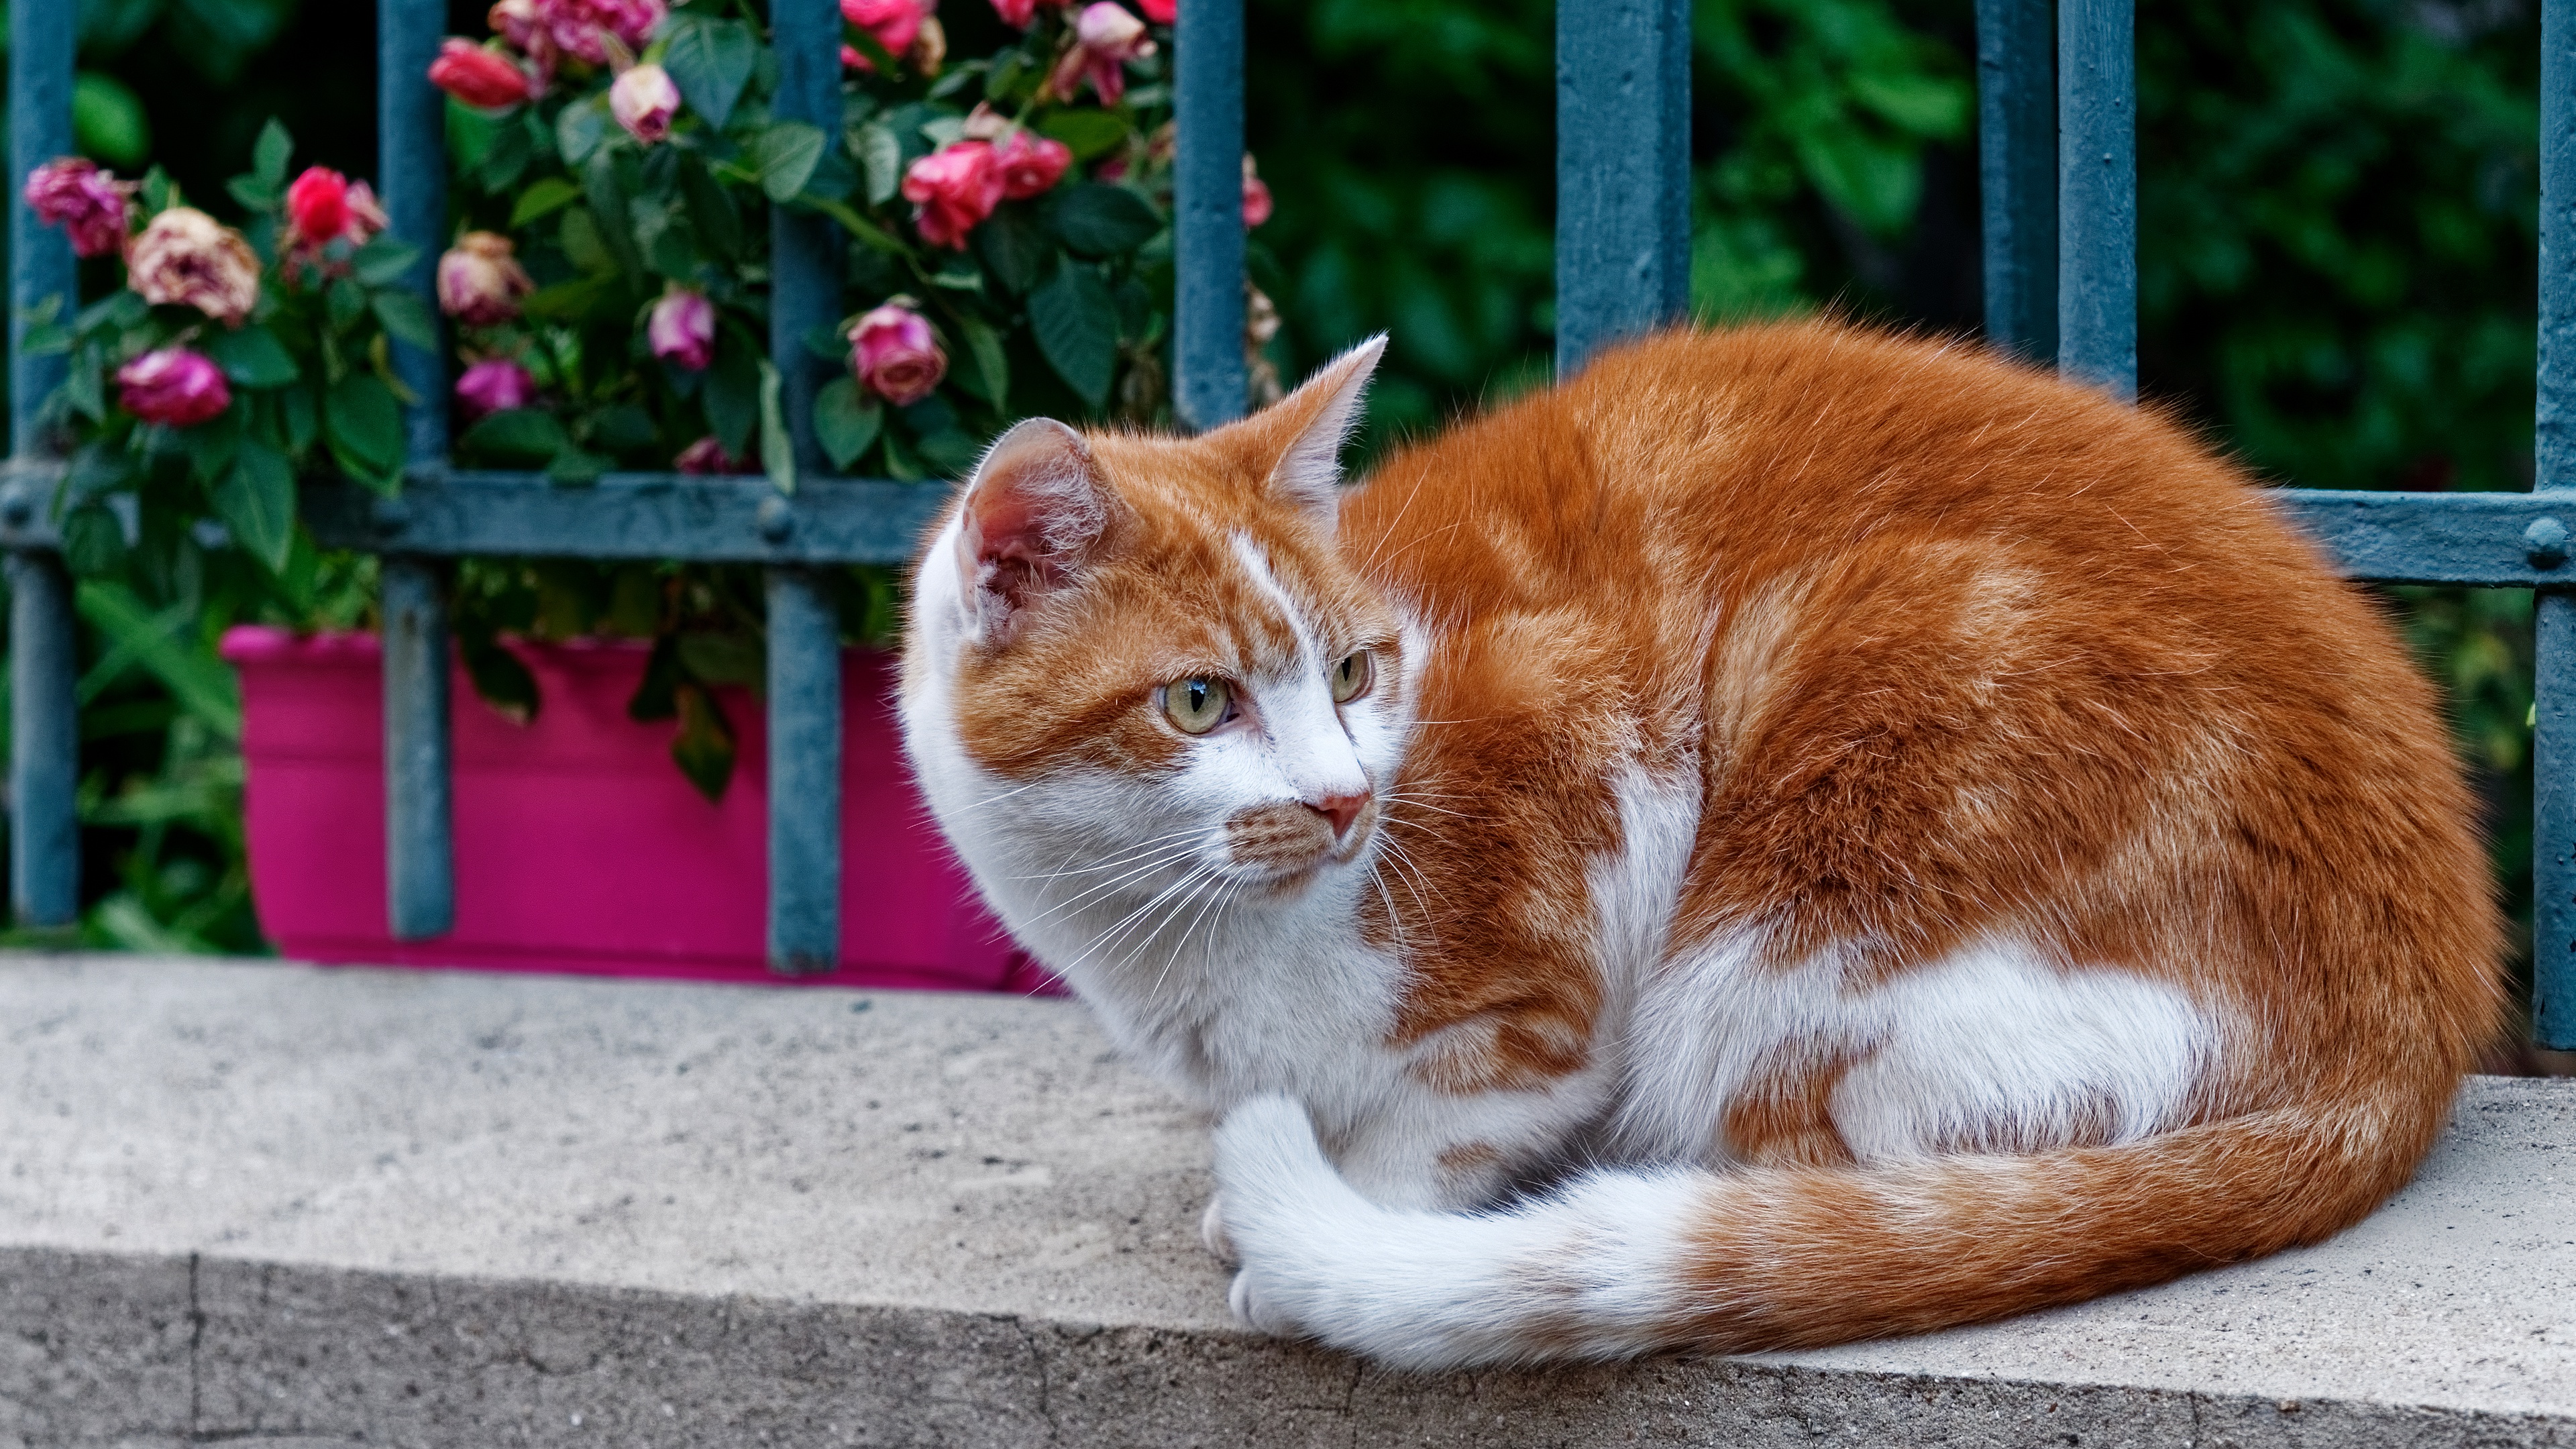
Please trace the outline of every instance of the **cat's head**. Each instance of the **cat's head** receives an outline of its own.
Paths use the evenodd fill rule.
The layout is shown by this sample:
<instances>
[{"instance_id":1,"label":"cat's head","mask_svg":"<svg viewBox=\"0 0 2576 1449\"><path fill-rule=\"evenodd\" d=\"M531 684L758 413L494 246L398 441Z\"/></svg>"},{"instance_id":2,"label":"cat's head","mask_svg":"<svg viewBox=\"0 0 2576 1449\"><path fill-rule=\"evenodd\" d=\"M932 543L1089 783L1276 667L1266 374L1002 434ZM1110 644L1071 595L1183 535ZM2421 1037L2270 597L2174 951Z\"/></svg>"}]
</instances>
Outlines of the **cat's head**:
<instances>
[{"instance_id":1,"label":"cat's head","mask_svg":"<svg viewBox=\"0 0 2576 1449\"><path fill-rule=\"evenodd\" d=\"M1336 539L1340 452L1384 339L1347 352L1286 399L1247 419L1193 438L1076 431L1052 420L1024 421L993 443L918 565L907 636L904 711L907 742L936 815L1007 914L1055 895L1048 882L1116 898L1144 890L1231 886L1235 898L1290 900L1368 854L1406 729L1405 675L1397 617L1342 554Z\"/></svg>"}]
</instances>

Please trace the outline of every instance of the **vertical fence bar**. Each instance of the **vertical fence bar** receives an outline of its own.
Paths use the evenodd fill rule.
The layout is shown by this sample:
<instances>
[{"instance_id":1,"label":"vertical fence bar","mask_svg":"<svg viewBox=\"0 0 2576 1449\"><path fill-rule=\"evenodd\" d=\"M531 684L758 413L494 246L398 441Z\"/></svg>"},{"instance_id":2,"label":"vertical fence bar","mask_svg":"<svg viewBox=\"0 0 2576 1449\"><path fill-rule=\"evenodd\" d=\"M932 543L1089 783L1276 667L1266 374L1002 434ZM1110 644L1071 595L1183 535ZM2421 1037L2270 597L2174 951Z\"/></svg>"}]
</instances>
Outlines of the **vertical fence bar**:
<instances>
[{"instance_id":1,"label":"vertical fence bar","mask_svg":"<svg viewBox=\"0 0 2576 1449\"><path fill-rule=\"evenodd\" d=\"M1976 9L1985 330L1990 341L2036 364L2053 363L2057 349L2057 143L2051 0L1978 0Z\"/></svg>"},{"instance_id":2,"label":"vertical fence bar","mask_svg":"<svg viewBox=\"0 0 2576 1449\"><path fill-rule=\"evenodd\" d=\"M1688 306L1690 191L1689 0L1560 0L1556 8L1557 216L1555 239L1557 375L1569 378L1600 347L1682 317Z\"/></svg>"},{"instance_id":3,"label":"vertical fence bar","mask_svg":"<svg viewBox=\"0 0 2576 1449\"><path fill-rule=\"evenodd\" d=\"M2535 633L2533 1032L2536 1045L2555 1050L2576 1050L2576 594L2544 589L2536 598ZM2535 489L2576 488L2576 0L2544 0L2542 15L2539 331L2535 449Z\"/></svg>"},{"instance_id":4,"label":"vertical fence bar","mask_svg":"<svg viewBox=\"0 0 2576 1449\"><path fill-rule=\"evenodd\" d=\"M1245 49L1243 0L1180 0L1174 41L1175 99L1178 147L1175 172L1176 309L1174 350L1176 410L1183 424L1195 430L1214 427L1243 415L1246 404L1244 238L1241 167L1244 150L1243 70Z\"/></svg>"},{"instance_id":5,"label":"vertical fence bar","mask_svg":"<svg viewBox=\"0 0 2576 1449\"><path fill-rule=\"evenodd\" d=\"M445 934L454 924L454 892L448 632L438 570L425 559L385 556L380 571L389 930L397 940L417 940ZM422 252L405 281L435 317L434 264L447 235L444 98L425 78L444 34L444 7L412 0L378 0L379 173L392 233ZM442 351L395 343L394 368L414 399L406 411L406 458L414 466L443 464L448 444L446 371Z\"/></svg>"},{"instance_id":6,"label":"vertical fence bar","mask_svg":"<svg viewBox=\"0 0 2576 1449\"><path fill-rule=\"evenodd\" d=\"M786 975L829 972L837 965L840 928L842 699L838 620L826 577L815 569L775 567L767 572L769 958L773 970ZM814 403L826 364L805 345L806 334L835 321L842 264L836 230L828 219L773 206L772 362L781 375L783 411L799 474L820 473L825 463L813 426ZM781 74L774 113L778 119L809 121L837 138L842 128L839 51L841 18L835 0L775 0L771 11ZM785 499L773 499L772 525L793 530L793 512Z\"/></svg>"},{"instance_id":7,"label":"vertical fence bar","mask_svg":"<svg viewBox=\"0 0 2576 1449\"><path fill-rule=\"evenodd\" d=\"M10 558L11 616L11 898L19 919L27 924L60 925L73 920L78 906L79 860L75 797L78 768L75 632L69 581L56 556L29 551ZM21 460L40 460L52 452L40 426L42 404L67 376L67 359L60 355L31 356L22 343L32 312L52 300L66 319L78 303L75 263L65 234L40 224L18 193L25 177L36 165L72 151L71 100L75 53L74 0L12 0L9 5L11 317L9 323L12 455ZM34 509L51 510L52 489L44 486L31 501Z\"/></svg>"},{"instance_id":8,"label":"vertical fence bar","mask_svg":"<svg viewBox=\"0 0 2576 1449\"><path fill-rule=\"evenodd\" d=\"M2065 375L2101 386L2124 400L2136 396L2136 177L2134 119L2134 28L2132 0L2059 0L2057 41L2059 135L2058 364Z\"/></svg>"}]
</instances>

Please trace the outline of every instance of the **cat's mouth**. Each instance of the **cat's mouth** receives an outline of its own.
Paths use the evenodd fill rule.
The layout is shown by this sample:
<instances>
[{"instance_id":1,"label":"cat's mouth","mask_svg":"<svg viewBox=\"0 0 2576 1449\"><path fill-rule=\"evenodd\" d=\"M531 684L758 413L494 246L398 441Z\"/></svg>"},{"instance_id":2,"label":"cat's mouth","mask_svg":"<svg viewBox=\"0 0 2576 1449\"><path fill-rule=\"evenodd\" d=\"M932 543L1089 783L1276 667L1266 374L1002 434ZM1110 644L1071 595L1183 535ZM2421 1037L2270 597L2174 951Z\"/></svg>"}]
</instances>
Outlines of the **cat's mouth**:
<instances>
[{"instance_id":1,"label":"cat's mouth","mask_svg":"<svg viewBox=\"0 0 2576 1449\"><path fill-rule=\"evenodd\" d=\"M1328 865L1349 863L1363 850L1378 820L1378 806L1372 797L1341 829L1327 816L1301 803L1285 802L1247 808L1226 821L1225 834L1229 863L1276 895L1294 894L1313 880Z\"/></svg>"}]
</instances>

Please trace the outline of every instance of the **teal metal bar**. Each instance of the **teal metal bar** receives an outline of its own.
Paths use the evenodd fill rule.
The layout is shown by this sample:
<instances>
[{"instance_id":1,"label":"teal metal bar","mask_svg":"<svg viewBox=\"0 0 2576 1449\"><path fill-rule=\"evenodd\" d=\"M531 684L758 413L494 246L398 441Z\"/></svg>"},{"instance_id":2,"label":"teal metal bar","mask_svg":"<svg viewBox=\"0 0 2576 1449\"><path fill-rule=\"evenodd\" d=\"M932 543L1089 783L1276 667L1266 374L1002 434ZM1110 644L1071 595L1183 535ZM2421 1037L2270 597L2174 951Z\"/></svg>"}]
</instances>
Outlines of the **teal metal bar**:
<instances>
[{"instance_id":1,"label":"teal metal bar","mask_svg":"<svg viewBox=\"0 0 2576 1449\"><path fill-rule=\"evenodd\" d=\"M2057 349L2057 198L2056 95L2050 0L1978 0L1976 10L1985 331L1993 343L2041 366L2054 363Z\"/></svg>"},{"instance_id":2,"label":"teal metal bar","mask_svg":"<svg viewBox=\"0 0 2576 1449\"><path fill-rule=\"evenodd\" d=\"M1244 340L1245 294L1241 164L1244 151L1243 73L1245 46L1243 0L1180 0L1174 43L1177 149L1175 173L1176 308L1174 401L1181 423L1196 430L1215 427L1243 415L1248 398Z\"/></svg>"},{"instance_id":3,"label":"teal metal bar","mask_svg":"<svg viewBox=\"0 0 2576 1449\"><path fill-rule=\"evenodd\" d=\"M57 556L26 551L10 557L12 734L10 769L11 900L21 923L59 926L75 919L79 895L79 854L75 799L78 771L75 626L70 585ZM41 225L17 193L35 167L72 151L71 96L74 68L76 6L69 0L11 0L9 7L11 316L9 323L12 457L40 461L55 451L42 426L42 407L68 374L63 355L32 356L23 345L26 327L49 304L65 317L78 305L75 259L62 232ZM11 507L34 519L51 517L52 486L33 496L24 477L13 481Z\"/></svg>"},{"instance_id":4,"label":"teal metal bar","mask_svg":"<svg viewBox=\"0 0 2576 1449\"><path fill-rule=\"evenodd\" d=\"M1557 374L1569 378L1601 347L1681 318L1688 307L1689 230L1690 12L1688 0L1560 0L1556 12L1558 183L1555 257Z\"/></svg>"},{"instance_id":5,"label":"teal metal bar","mask_svg":"<svg viewBox=\"0 0 2576 1449\"><path fill-rule=\"evenodd\" d=\"M767 576L767 693L769 757L769 960L780 974L821 974L837 967L840 928L842 703L838 619L825 578L807 568L772 567ZM772 208L773 247L770 355L782 378L784 414L800 475L820 473L826 465L813 428L813 401L829 368L803 343L807 333L835 321L842 268L838 231L828 219L779 206ZM773 0L773 38L782 73L773 113L778 119L808 121L837 137L841 127L840 13L835 0ZM791 540L804 521L788 498L772 496L755 511L754 529L772 543Z\"/></svg>"},{"instance_id":6,"label":"teal metal bar","mask_svg":"<svg viewBox=\"0 0 2576 1449\"><path fill-rule=\"evenodd\" d=\"M396 552L384 559L380 579L387 812L388 928L398 940L418 940L445 934L454 922L454 894L448 632L438 572L420 558ZM411 0L378 0L379 171L392 233L419 248L422 255L405 281L435 318L434 263L447 238L444 98L426 79L444 34L444 8ZM448 379L442 351L396 343L395 369L416 400L406 409L406 454L415 465L443 463L448 443Z\"/></svg>"},{"instance_id":7,"label":"teal metal bar","mask_svg":"<svg viewBox=\"0 0 2576 1449\"><path fill-rule=\"evenodd\" d=\"M948 484L803 476L793 497L782 496L763 478L673 474L609 474L585 488L565 488L538 474L439 469L413 469L399 498L388 499L335 483L313 485L302 492L300 515L319 541L329 546L436 556L509 555L760 563L909 563L917 551L922 531L946 503ZM13 536L0 524L0 543Z\"/></svg>"},{"instance_id":8,"label":"teal metal bar","mask_svg":"<svg viewBox=\"0 0 2576 1449\"><path fill-rule=\"evenodd\" d=\"M2561 589L2543 589L2535 602L2535 641L2533 1035L2538 1046L2576 1051L2576 597ZM2535 432L2535 498L2553 494L2566 500L2563 521L2576 528L2576 482L2576 0L2545 0L2542 11L2540 304ZM2556 540L2563 554L2567 533Z\"/></svg>"},{"instance_id":9,"label":"teal metal bar","mask_svg":"<svg viewBox=\"0 0 2576 1449\"><path fill-rule=\"evenodd\" d=\"M2134 129L2134 30L2132 0L2061 0L2058 9L2057 57L2059 134L2058 321L2057 359L2061 372L2132 400L2136 394L2136 175Z\"/></svg>"}]
</instances>

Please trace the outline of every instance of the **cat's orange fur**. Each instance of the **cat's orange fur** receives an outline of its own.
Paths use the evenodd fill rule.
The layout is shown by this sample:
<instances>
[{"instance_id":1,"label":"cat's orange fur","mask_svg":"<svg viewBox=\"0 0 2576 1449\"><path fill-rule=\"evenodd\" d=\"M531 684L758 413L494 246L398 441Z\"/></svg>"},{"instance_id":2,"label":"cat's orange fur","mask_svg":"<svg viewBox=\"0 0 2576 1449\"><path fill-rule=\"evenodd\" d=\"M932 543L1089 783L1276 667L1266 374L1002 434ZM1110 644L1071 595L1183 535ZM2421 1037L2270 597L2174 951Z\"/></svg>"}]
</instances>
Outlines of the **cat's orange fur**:
<instances>
[{"instance_id":1,"label":"cat's orange fur","mask_svg":"<svg viewBox=\"0 0 2576 1449\"><path fill-rule=\"evenodd\" d=\"M1818 1343L1990 1319L2320 1239L2356 1221L2408 1177L2496 1015L2499 926L2469 807L2432 694L2367 598L2336 579L2250 482L2168 420L1959 346L1801 323L1665 335L1609 353L1572 381L1397 452L1340 501L1337 536L1280 479L1283 457L1357 390L1332 372L1265 414L1193 441L1092 434L1080 464L1104 514L1005 634L957 644L948 674L911 679L978 779L1034 788L1060 778L1176 780L1194 747L1141 702L1156 684L1206 670L1251 675L1299 650L1373 650L1404 732L1400 766L1371 783L1376 874L1349 898L1351 950L1388 964L1389 1002L1360 1048L1392 1064L1373 1100L1459 1121L1399 1150L1334 1084L1227 1064L1220 1006L1168 1070L1219 1107L1282 1089L1305 1100L1331 1153L1391 1208L1472 1205L1556 1155L1699 1163L1651 1323L1604 1327L1625 1259L1495 1291L1507 1328L1416 1352L1334 1293L1279 1209L1303 1150L1230 1125L1219 1155L1253 1316L1410 1361ZM2205 1058L2144 1135L2113 1091L2038 1113L2012 1105L1952 1114L1891 1150L1855 1075L1886 1069L1909 1027L1834 1017L1834 1002L1885 999L2004 940L2071 991L2112 979L2166 994L2210 1023ZM1831 986L1725 1090L1696 1142L1625 1130L1689 1073L1655 1046L1734 1029L1725 1002L1814 989ZM1604 941L1616 871L1637 858L1635 780L1692 803L1686 858L1642 958ZM1010 470L990 465L941 536L1016 526ZM1172 1011L1076 970L1075 981L1140 1042ZM1550 1237L1529 1207L1538 1279L1598 1221ZM1490 1104L1563 1101L1565 1123L1539 1131ZM983 825L940 807L971 862ZM1244 572L1239 534L1267 564L1266 581Z\"/></svg>"}]
</instances>

